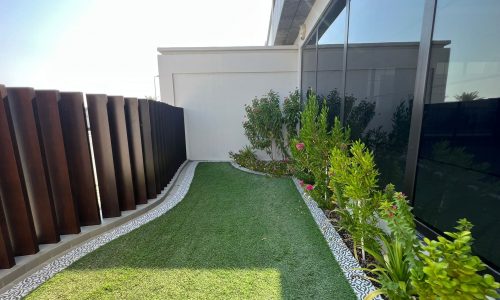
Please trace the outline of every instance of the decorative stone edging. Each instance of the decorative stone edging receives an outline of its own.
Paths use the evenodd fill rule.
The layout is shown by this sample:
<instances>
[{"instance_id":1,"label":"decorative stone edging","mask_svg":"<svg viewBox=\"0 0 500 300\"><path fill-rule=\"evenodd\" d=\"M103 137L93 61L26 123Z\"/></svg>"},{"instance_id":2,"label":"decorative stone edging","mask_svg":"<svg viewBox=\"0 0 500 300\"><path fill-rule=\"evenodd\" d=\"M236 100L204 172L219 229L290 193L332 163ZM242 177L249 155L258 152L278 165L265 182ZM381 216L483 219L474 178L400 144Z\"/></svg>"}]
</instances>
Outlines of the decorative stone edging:
<instances>
[{"instance_id":1,"label":"decorative stone edging","mask_svg":"<svg viewBox=\"0 0 500 300\"><path fill-rule=\"evenodd\" d=\"M159 217L167 212L179 203L187 193L194 176L195 170L198 162L187 162L186 168L180 167L171 181L164 190L158 197L163 198L171 189L174 183L177 189L173 190L173 193L166 196L162 203L152 210L132 220L80 245L52 261L39 270L28 276L0 295L0 299L19 299L23 297L59 272L63 270L82 257L91 252L117 238ZM184 172L183 176L176 185L176 180L182 173Z\"/></svg>"},{"instance_id":2,"label":"decorative stone edging","mask_svg":"<svg viewBox=\"0 0 500 300\"><path fill-rule=\"evenodd\" d=\"M376 289L368 279L365 279L366 275L362 270L359 270L360 266L358 262L354 257L324 213L318 206L316 202L308 195L300 185L298 179L292 178L293 181L298 191L301 195L315 221L328 244L331 251L337 261L347 280L351 286L358 299L362 300L371 292ZM253 174L269 176L268 174L258 172L242 167L234 162L230 162L236 169ZM380 300L383 299L379 296L374 299Z\"/></svg>"}]
</instances>

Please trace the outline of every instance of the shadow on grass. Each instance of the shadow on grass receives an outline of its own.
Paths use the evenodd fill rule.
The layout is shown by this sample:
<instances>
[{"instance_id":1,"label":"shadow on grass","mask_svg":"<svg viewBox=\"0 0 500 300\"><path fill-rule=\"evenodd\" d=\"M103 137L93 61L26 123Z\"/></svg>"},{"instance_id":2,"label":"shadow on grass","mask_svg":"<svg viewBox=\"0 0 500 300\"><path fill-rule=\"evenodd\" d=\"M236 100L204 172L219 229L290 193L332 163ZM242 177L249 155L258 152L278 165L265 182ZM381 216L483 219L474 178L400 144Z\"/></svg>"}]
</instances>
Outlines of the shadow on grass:
<instances>
[{"instance_id":1,"label":"shadow on grass","mask_svg":"<svg viewBox=\"0 0 500 300\"><path fill-rule=\"evenodd\" d=\"M235 169L227 163L200 163L191 187L184 200L168 213L128 234L117 239L84 257L43 285L29 296L36 298L53 297L74 298L138 298L262 298L355 299L354 295L310 214L290 179L284 178L271 178L245 173Z\"/></svg>"}]
</instances>

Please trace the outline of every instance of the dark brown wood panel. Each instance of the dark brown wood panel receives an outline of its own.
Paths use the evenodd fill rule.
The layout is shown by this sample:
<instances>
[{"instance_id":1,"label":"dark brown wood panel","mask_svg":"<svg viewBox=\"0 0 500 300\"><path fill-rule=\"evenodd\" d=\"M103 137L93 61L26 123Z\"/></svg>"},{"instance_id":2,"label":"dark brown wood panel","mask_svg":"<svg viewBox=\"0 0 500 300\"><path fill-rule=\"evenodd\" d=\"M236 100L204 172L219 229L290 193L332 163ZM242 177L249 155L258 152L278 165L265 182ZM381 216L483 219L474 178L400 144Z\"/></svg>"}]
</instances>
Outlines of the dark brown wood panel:
<instances>
[{"instance_id":1,"label":"dark brown wood panel","mask_svg":"<svg viewBox=\"0 0 500 300\"><path fill-rule=\"evenodd\" d=\"M107 102L107 96L102 94L86 94L90 125L92 136L92 141L94 153L102 213L104 218L115 217L121 216L121 214L118 197L116 177L115 176L115 167L113 159L113 155L108 117Z\"/></svg>"},{"instance_id":2,"label":"dark brown wood panel","mask_svg":"<svg viewBox=\"0 0 500 300\"><path fill-rule=\"evenodd\" d=\"M22 171L16 149L15 136L11 134L12 128L9 121L8 112L6 105L7 93L4 86L0 84L0 184L0 196L13 251L15 255L26 255L33 254L38 252L38 246L27 193L24 185Z\"/></svg>"},{"instance_id":3,"label":"dark brown wood panel","mask_svg":"<svg viewBox=\"0 0 500 300\"><path fill-rule=\"evenodd\" d=\"M127 210L134 210L136 207L134 196L134 190L131 167L125 118L125 109L124 98L121 96L108 96L108 114L110 129L114 162L115 168L115 172L120 208L122 211Z\"/></svg>"},{"instance_id":4,"label":"dark brown wood panel","mask_svg":"<svg viewBox=\"0 0 500 300\"><path fill-rule=\"evenodd\" d=\"M32 88L7 88L8 97L7 100L20 158L32 213L35 229L39 243L57 243L60 239L58 231L55 210L52 198L52 192L46 174L46 169L44 165L35 117L33 109L33 102L36 94Z\"/></svg>"},{"instance_id":5,"label":"dark brown wood panel","mask_svg":"<svg viewBox=\"0 0 500 300\"><path fill-rule=\"evenodd\" d=\"M160 193L162 189L161 182L161 169L159 153L160 152L159 147L159 140L158 135L159 137L157 122L157 108L156 103L158 102L152 101L148 101L149 105L150 119L152 138L153 159L154 163L155 177L155 184L156 194Z\"/></svg>"},{"instance_id":6,"label":"dark brown wood panel","mask_svg":"<svg viewBox=\"0 0 500 300\"><path fill-rule=\"evenodd\" d=\"M72 194L62 132L58 107L59 92L54 90L48 91L36 91L36 98L33 104L39 132L40 142L47 170L48 178L52 193L57 220L58 230L60 234L76 234L80 232L80 224Z\"/></svg>"},{"instance_id":7,"label":"dark brown wood panel","mask_svg":"<svg viewBox=\"0 0 500 300\"><path fill-rule=\"evenodd\" d=\"M145 171L146 184L147 188L147 195L148 199L152 199L156 197L156 190L155 175L153 155L153 150L151 132L151 128L149 108L148 100L142 99L139 102L139 112L141 131L142 143L143 155Z\"/></svg>"},{"instance_id":8,"label":"dark brown wood panel","mask_svg":"<svg viewBox=\"0 0 500 300\"><path fill-rule=\"evenodd\" d=\"M127 132L133 179L136 204L143 204L147 203L146 185L145 178L145 172L142 147L140 125L138 106L138 102L136 98L125 98L125 112Z\"/></svg>"},{"instance_id":9,"label":"dark brown wood panel","mask_svg":"<svg viewBox=\"0 0 500 300\"><path fill-rule=\"evenodd\" d=\"M76 203L81 225L85 226L92 225L97 225L101 223L93 171L84 106L83 99L83 93L60 93L59 110L60 114L69 173L73 197Z\"/></svg>"},{"instance_id":10,"label":"dark brown wood panel","mask_svg":"<svg viewBox=\"0 0 500 300\"><path fill-rule=\"evenodd\" d=\"M5 269L10 268L15 265L15 261L13 252L6 221L2 205L0 205L0 269Z\"/></svg>"}]
</instances>

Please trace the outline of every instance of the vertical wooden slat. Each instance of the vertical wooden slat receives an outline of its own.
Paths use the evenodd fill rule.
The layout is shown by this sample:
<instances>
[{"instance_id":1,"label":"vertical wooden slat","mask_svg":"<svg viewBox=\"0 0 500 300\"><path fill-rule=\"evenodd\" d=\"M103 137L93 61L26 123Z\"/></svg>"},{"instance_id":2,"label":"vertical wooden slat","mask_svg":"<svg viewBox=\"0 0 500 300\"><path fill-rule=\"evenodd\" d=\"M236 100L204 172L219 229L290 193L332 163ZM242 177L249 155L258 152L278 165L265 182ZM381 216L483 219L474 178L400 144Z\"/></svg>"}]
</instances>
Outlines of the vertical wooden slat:
<instances>
[{"instance_id":1,"label":"vertical wooden slat","mask_svg":"<svg viewBox=\"0 0 500 300\"><path fill-rule=\"evenodd\" d=\"M15 261L9 234L7 227L6 219L2 205L0 205L0 269L5 269L10 268L15 265ZM0 202L2 201L0 196Z\"/></svg>"},{"instance_id":2,"label":"vertical wooden slat","mask_svg":"<svg viewBox=\"0 0 500 300\"><path fill-rule=\"evenodd\" d=\"M26 255L33 254L38 252L38 246L33 221L26 190L23 180L22 170L17 152L17 147L15 141L15 136L11 134L12 130L6 107L7 92L4 86L0 84L0 184L0 196L12 245L12 248L15 255Z\"/></svg>"},{"instance_id":3,"label":"vertical wooden slat","mask_svg":"<svg viewBox=\"0 0 500 300\"><path fill-rule=\"evenodd\" d=\"M83 93L60 93L59 110L60 114L69 173L73 196L76 203L81 225L85 226L92 225L97 225L101 223L95 184L92 166L92 162L84 108L83 97Z\"/></svg>"},{"instance_id":4,"label":"vertical wooden slat","mask_svg":"<svg viewBox=\"0 0 500 300\"><path fill-rule=\"evenodd\" d=\"M130 154L132 171L136 204L143 204L147 203L147 198L145 176L145 172L143 156L141 137L140 122L139 117L138 102L136 98L125 98L125 111L126 123Z\"/></svg>"},{"instance_id":5,"label":"vertical wooden slat","mask_svg":"<svg viewBox=\"0 0 500 300\"><path fill-rule=\"evenodd\" d=\"M167 133L166 126L165 126L168 121L168 116L166 116L165 111L165 104L161 102L159 104L160 111L159 109L160 114L159 121L158 119L158 124L160 129L161 137L161 146L162 168L162 187L164 188L168 183L168 174L167 141Z\"/></svg>"},{"instance_id":6,"label":"vertical wooden slat","mask_svg":"<svg viewBox=\"0 0 500 300\"><path fill-rule=\"evenodd\" d=\"M121 210L134 210L136 207L134 197L134 190L131 167L125 118L124 102L124 98L120 96L108 96L108 113L111 137L114 162L119 201Z\"/></svg>"},{"instance_id":7,"label":"vertical wooden slat","mask_svg":"<svg viewBox=\"0 0 500 300\"><path fill-rule=\"evenodd\" d=\"M35 93L33 89L29 88L7 88L8 96L7 100L17 143L18 149L31 208L36 232L39 243L57 243L60 239L57 229L57 224L54 205L52 199L52 195L46 172L42 155L43 150L40 145L33 107L33 101L35 97Z\"/></svg>"},{"instance_id":8,"label":"vertical wooden slat","mask_svg":"<svg viewBox=\"0 0 500 300\"><path fill-rule=\"evenodd\" d=\"M96 169L97 174L102 213L104 218L115 217L121 216L121 214L118 197L117 184L115 174L115 165L114 165L107 106L107 95L97 95L86 94L88 108L90 127L92 138Z\"/></svg>"},{"instance_id":9,"label":"vertical wooden slat","mask_svg":"<svg viewBox=\"0 0 500 300\"><path fill-rule=\"evenodd\" d=\"M185 125L184 114L184 110L183 108L179 108L179 112L180 120L179 125L180 123L180 130L179 130L181 134L180 138L181 144L181 161L183 162L187 160L186 141Z\"/></svg>"},{"instance_id":10,"label":"vertical wooden slat","mask_svg":"<svg viewBox=\"0 0 500 300\"><path fill-rule=\"evenodd\" d=\"M36 98L33 104L38 125L40 142L43 151L49 182L51 188L57 220L58 230L60 234L76 234L80 232L80 225L75 205L72 194L62 132L58 107L59 92L54 90L49 91L36 91Z\"/></svg>"},{"instance_id":11,"label":"vertical wooden slat","mask_svg":"<svg viewBox=\"0 0 500 300\"><path fill-rule=\"evenodd\" d=\"M155 175L153 155L152 137L151 128L149 107L148 100L142 99L139 102L139 112L141 131L143 155L145 171L145 175L147 191L147 195L148 199L156 198L156 190Z\"/></svg>"},{"instance_id":12,"label":"vertical wooden slat","mask_svg":"<svg viewBox=\"0 0 500 300\"><path fill-rule=\"evenodd\" d=\"M162 191L161 180L160 158L159 156L159 141L158 136L159 136L157 124L157 102L153 101L149 101L150 120L152 136L153 151L153 155L155 175L155 180L156 194L158 194Z\"/></svg>"}]
</instances>

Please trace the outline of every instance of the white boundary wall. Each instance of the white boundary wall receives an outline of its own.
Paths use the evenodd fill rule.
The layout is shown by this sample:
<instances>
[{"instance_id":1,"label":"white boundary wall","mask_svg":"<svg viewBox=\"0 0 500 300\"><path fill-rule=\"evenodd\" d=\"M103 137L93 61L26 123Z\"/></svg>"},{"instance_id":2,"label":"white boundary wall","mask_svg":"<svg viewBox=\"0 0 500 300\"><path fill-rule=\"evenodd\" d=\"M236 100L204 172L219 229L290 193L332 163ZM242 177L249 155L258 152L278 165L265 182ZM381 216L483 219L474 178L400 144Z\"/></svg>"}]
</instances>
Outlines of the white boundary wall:
<instances>
[{"instance_id":1,"label":"white boundary wall","mask_svg":"<svg viewBox=\"0 0 500 300\"><path fill-rule=\"evenodd\" d=\"M296 46L277 46L273 47L231 47L209 48L159 48L158 62L161 99L170 104L184 108L187 154L189 160L229 160L228 151L237 151L250 143L244 135L242 124L245 115L244 104L248 104L256 97L265 94L271 89L279 93L282 99L299 86L298 75L299 64L298 55L298 50Z\"/></svg>"}]
</instances>

